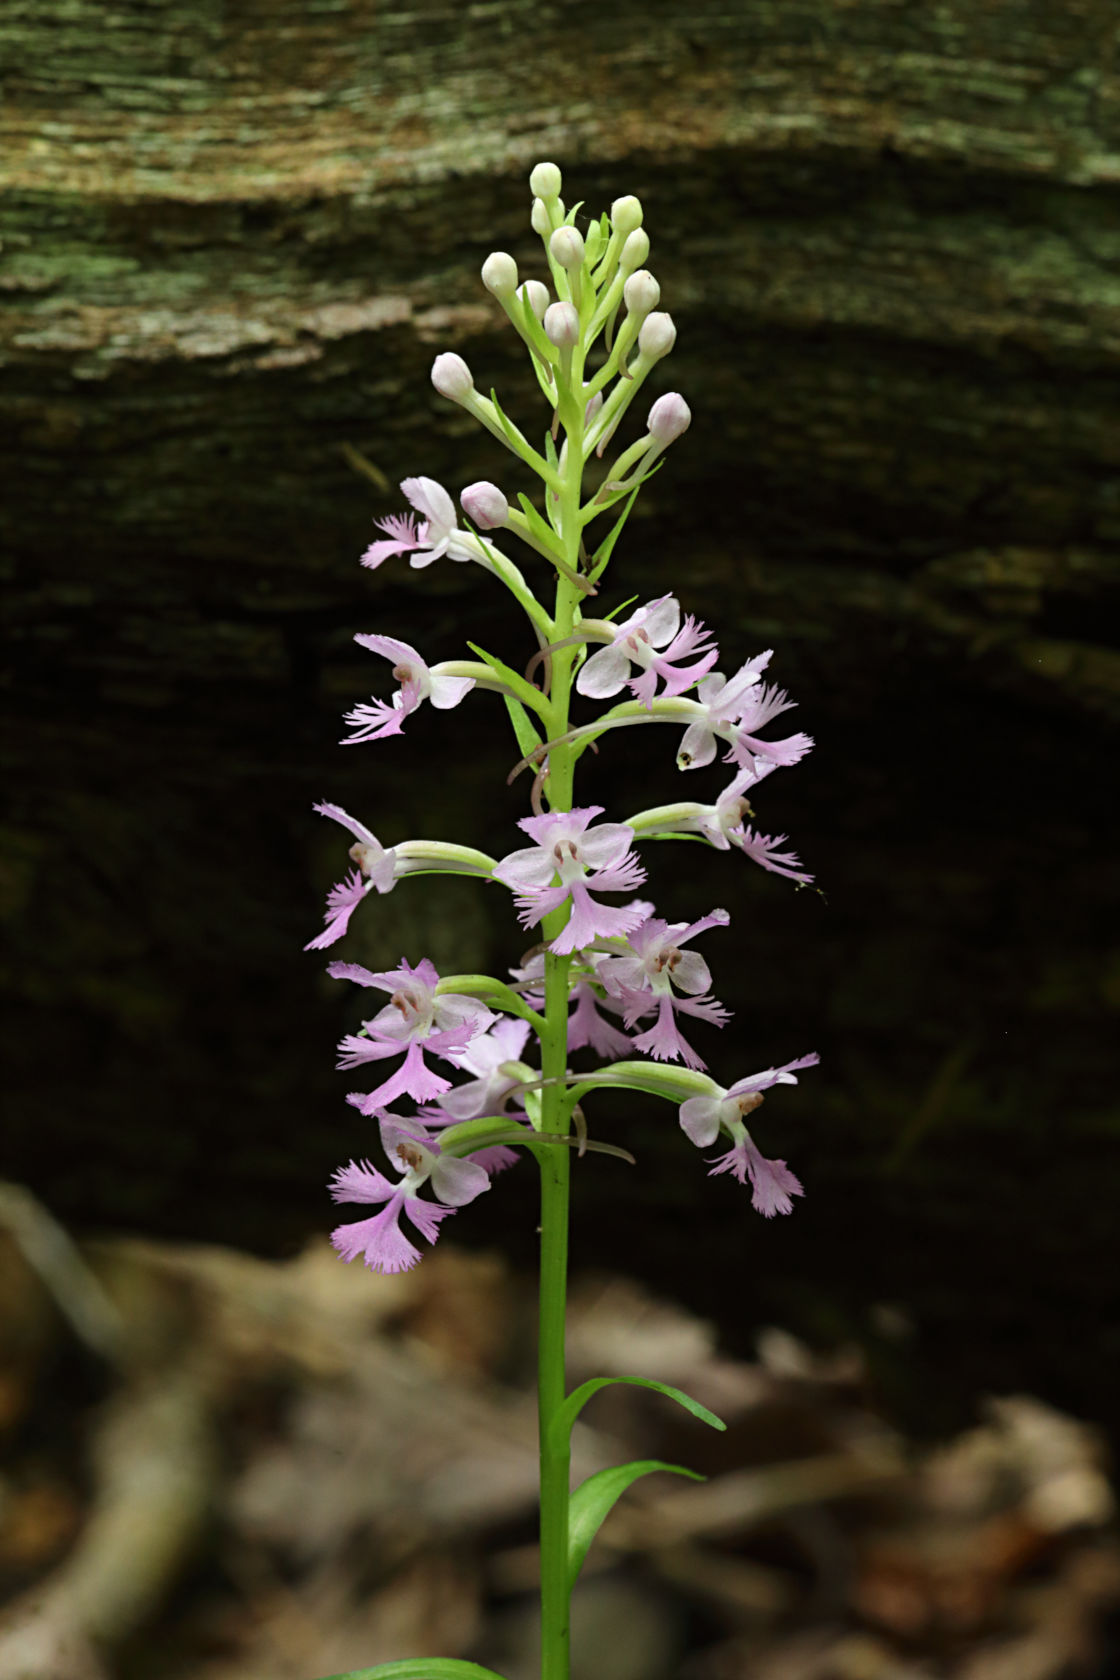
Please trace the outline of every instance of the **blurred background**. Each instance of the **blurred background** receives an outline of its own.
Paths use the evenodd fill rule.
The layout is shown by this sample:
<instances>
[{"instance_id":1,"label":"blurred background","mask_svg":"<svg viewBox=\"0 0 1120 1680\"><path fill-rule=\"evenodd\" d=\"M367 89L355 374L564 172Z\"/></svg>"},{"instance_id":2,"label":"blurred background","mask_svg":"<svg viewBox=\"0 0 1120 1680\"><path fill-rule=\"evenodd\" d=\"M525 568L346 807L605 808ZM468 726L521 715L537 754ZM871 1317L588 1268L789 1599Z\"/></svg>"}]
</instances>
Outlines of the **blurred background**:
<instances>
[{"instance_id":1,"label":"blurred background","mask_svg":"<svg viewBox=\"0 0 1120 1680\"><path fill-rule=\"evenodd\" d=\"M311 803L336 800L389 843L423 834L508 852L528 798L496 699L415 718L405 739L341 752L338 717L378 680L356 630L403 636L434 662L475 640L519 668L533 651L519 618L475 567L356 564L407 474L530 489L513 459L429 386L433 354L455 349L530 434L545 423L533 375L477 271L495 247L542 275L525 177L542 157L562 166L568 204L639 194L678 348L647 389L683 391L695 420L643 495L616 552L603 608L671 591L718 632L728 669L767 646L816 751L758 792L758 826L791 837L820 893L698 847L647 847L651 895L671 918L732 912L704 948L733 1024L695 1039L721 1080L817 1049L822 1065L760 1112L756 1138L806 1185L793 1218L762 1222L736 1183L709 1180L665 1107L626 1096L594 1104L592 1133L633 1150L638 1165L588 1157L575 1175L573 1367L676 1379L733 1419L714 1446L649 1398L599 1399L580 1449L589 1468L642 1449L706 1469L706 1488L634 1490L585 1588L582 1680L1059 1680L1116 1673L1120 1569L1107 1468L1118 1430L1116 1017L1120 992L1112 815L1120 689L1120 79L1114 6L848 0L562 3L336 0L45 0L0 19L0 365L7 795L0 850L6 1060L0 1227L0 1675L37 1680L284 1680L429 1652L473 1656L531 1680L532 1295L537 1207L524 1166L453 1222L435 1254L405 1280L351 1275L326 1248L331 1171L373 1145L332 1066L349 1005L306 943L345 849ZM527 943L483 884L430 878L368 905L337 954L383 967L405 957L502 973ZM673 730L607 737L580 786L611 817L725 785L721 766L677 779Z\"/></svg>"}]
</instances>

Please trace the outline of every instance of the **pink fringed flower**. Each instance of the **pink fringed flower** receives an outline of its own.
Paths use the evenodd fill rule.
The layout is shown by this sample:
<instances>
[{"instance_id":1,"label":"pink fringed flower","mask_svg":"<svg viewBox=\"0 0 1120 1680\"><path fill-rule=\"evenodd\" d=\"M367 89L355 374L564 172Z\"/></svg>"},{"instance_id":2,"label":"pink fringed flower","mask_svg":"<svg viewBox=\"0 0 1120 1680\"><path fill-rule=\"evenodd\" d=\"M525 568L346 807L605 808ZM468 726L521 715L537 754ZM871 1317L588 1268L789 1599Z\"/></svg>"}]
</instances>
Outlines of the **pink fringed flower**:
<instances>
[{"instance_id":1,"label":"pink fringed flower","mask_svg":"<svg viewBox=\"0 0 1120 1680\"><path fill-rule=\"evenodd\" d=\"M787 877L802 885L811 883L814 877L802 869L799 858L792 852L780 852L776 849L788 839L785 835L770 837L757 833L748 825L731 831L730 838L744 853L765 869Z\"/></svg>"},{"instance_id":2,"label":"pink fringed flower","mask_svg":"<svg viewBox=\"0 0 1120 1680\"><path fill-rule=\"evenodd\" d=\"M597 995L593 986L585 979L574 987L571 996L574 1006L569 1014L568 1045L571 1051L591 1047L600 1056L612 1061L630 1055L634 1047L633 1042L600 1013L599 1005L603 1002ZM619 1006L606 1003L605 1007L614 1007L617 1011Z\"/></svg>"},{"instance_id":3,"label":"pink fringed flower","mask_svg":"<svg viewBox=\"0 0 1120 1680\"><path fill-rule=\"evenodd\" d=\"M526 1021L502 1016L492 1029L475 1037L467 1049L454 1057L456 1065L476 1077L446 1091L437 1108L423 1108L422 1115L426 1124L440 1128L487 1115L504 1117L517 1125L527 1119L523 1110L509 1111L509 1103L521 1095L526 1081L538 1077L520 1061L530 1029ZM473 1159L492 1174L515 1164L518 1158L516 1150L502 1145L493 1145L475 1152Z\"/></svg>"},{"instance_id":4,"label":"pink fringed flower","mask_svg":"<svg viewBox=\"0 0 1120 1680\"><path fill-rule=\"evenodd\" d=\"M475 1037L466 1050L456 1056L456 1065L476 1077L447 1091L441 1100L440 1107L453 1121L463 1121L491 1114L501 1114L512 1095L524 1085L526 1078L536 1079L539 1075L515 1071L508 1065L519 1063L530 1030L528 1022L512 1017L500 1017L490 1030Z\"/></svg>"},{"instance_id":5,"label":"pink fringed flower","mask_svg":"<svg viewBox=\"0 0 1120 1680\"><path fill-rule=\"evenodd\" d=\"M359 705L345 715L345 721L354 732L341 744L358 744L401 733L405 718L427 700L437 709L445 710L455 707L475 685L474 679L446 674L439 665L430 668L412 646L396 638L359 633L354 638L361 646L394 662L392 676L402 685L390 702L375 700Z\"/></svg>"},{"instance_id":6,"label":"pink fringed flower","mask_svg":"<svg viewBox=\"0 0 1120 1680\"><path fill-rule=\"evenodd\" d=\"M648 1053L656 1060L680 1060L692 1068L702 1068L706 1065L680 1033L676 1020L677 1012L699 1017L721 1027L730 1019L730 1013L711 996L705 996L712 981L707 964L698 953L680 948L700 932L729 924L728 912L718 909L691 924L670 924L661 918L649 918L628 936L629 955L607 956L597 964L597 973L607 990L624 1004L624 1024L630 1028L644 1015L656 1010L656 1024L633 1041L633 1048ZM674 986L687 996L676 996Z\"/></svg>"},{"instance_id":7,"label":"pink fringed flower","mask_svg":"<svg viewBox=\"0 0 1120 1680\"><path fill-rule=\"evenodd\" d=\"M434 480L422 476L401 480L400 489L420 517L419 526L415 515L391 515L374 523L389 536L374 541L361 557L361 564L374 569L388 558L412 552L410 564L413 568L425 567L444 554L455 560L468 560L476 557L467 535L457 530L454 504L448 492Z\"/></svg>"},{"instance_id":8,"label":"pink fringed flower","mask_svg":"<svg viewBox=\"0 0 1120 1680\"><path fill-rule=\"evenodd\" d=\"M404 1062L380 1087L362 1096L357 1106L367 1115L384 1108L402 1093L421 1101L431 1101L450 1089L450 1081L430 1069L424 1059L424 1050L454 1061L473 1038L494 1023L495 1015L477 1000L461 994L435 994L440 975L426 958L414 970L405 960L399 969L375 974L356 963L334 962L328 966L329 975L390 992L390 1003L364 1025L365 1036L348 1035L340 1043L339 1069L353 1069L369 1062L404 1055Z\"/></svg>"},{"instance_id":9,"label":"pink fringed flower","mask_svg":"<svg viewBox=\"0 0 1120 1680\"><path fill-rule=\"evenodd\" d=\"M588 825L604 808L596 806L522 819L518 825L538 844L509 854L494 868L494 877L514 889L522 926L529 927L570 901L571 920L550 945L553 952L566 955L589 944L596 938L620 936L635 927L643 917L632 907L618 908L602 905L591 897L592 892L631 890L645 880L645 872L630 847L634 832L625 824L601 824L590 830Z\"/></svg>"},{"instance_id":10,"label":"pink fringed flower","mask_svg":"<svg viewBox=\"0 0 1120 1680\"><path fill-rule=\"evenodd\" d=\"M718 658L718 649L711 642L705 627L690 615L682 628L679 602L671 595L664 595L640 609L615 629L613 641L592 655L577 675L576 686L580 693L597 699L616 695L626 683L639 702L652 707L659 676L664 682L662 696L679 696L709 671ZM636 678L630 676L631 666L638 665L640 673ZM690 666L680 663L696 655L700 656Z\"/></svg>"},{"instance_id":11,"label":"pink fringed flower","mask_svg":"<svg viewBox=\"0 0 1120 1680\"><path fill-rule=\"evenodd\" d=\"M784 691L768 685L763 685L750 693L738 719L738 729L725 760L753 769L760 761L776 767L789 767L800 761L814 744L811 737L801 732L777 741L766 741L757 736L756 731L797 703L790 701Z\"/></svg>"},{"instance_id":12,"label":"pink fringed flower","mask_svg":"<svg viewBox=\"0 0 1120 1680\"><path fill-rule=\"evenodd\" d=\"M353 872L331 888L328 895L324 929L305 949L323 949L337 941L346 932L352 912L371 889L386 894L395 885L397 859L392 849L386 850L369 830L339 806L322 801L314 806L315 811L338 822L353 834L356 842L348 853L357 867Z\"/></svg>"},{"instance_id":13,"label":"pink fringed flower","mask_svg":"<svg viewBox=\"0 0 1120 1680\"><path fill-rule=\"evenodd\" d=\"M756 732L775 717L794 706L783 691L771 686L759 686L761 674L771 659L771 649L745 664L728 680L717 672L705 677L698 686L697 702L705 711L686 728L677 757L678 768L684 770L709 764L715 756L717 739L725 741L729 748L724 760L755 771L755 779L759 778L759 761L774 767L786 767L798 762L813 746L812 738L802 732L772 743L759 738Z\"/></svg>"},{"instance_id":14,"label":"pink fringed flower","mask_svg":"<svg viewBox=\"0 0 1120 1680\"><path fill-rule=\"evenodd\" d=\"M796 1073L819 1062L819 1055L814 1052L778 1067L741 1079L719 1095L691 1097L680 1108L680 1124L692 1143L703 1149L713 1145L721 1131L733 1140L731 1150L711 1160L709 1176L730 1172L742 1183L751 1182L753 1207L766 1217L792 1212L792 1196L804 1194L801 1184L782 1160L769 1160L760 1154L744 1124L744 1117L763 1103L763 1092L777 1084L797 1084Z\"/></svg>"},{"instance_id":15,"label":"pink fringed flower","mask_svg":"<svg viewBox=\"0 0 1120 1680\"><path fill-rule=\"evenodd\" d=\"M442 1156L437 1145L426 1134L388 1116L382 1126L382 1140L388 1154L399 1162L403 1177L394 1183L366 1162L348 1164L335 1172L330 1187L334 1201L384 1204L378 1214L358 1222L340 1225L331 1234L332 1245L347 1263L361 1255L370 1270L390 1274L412 1269L421 1253L399 1227L402 1213L429 1243L437 1241L439 1225L445 1217L489 1188L489 1175L477 1162ZM430 1180L439 1201L421 1200L420 1189Z\"/></svg>"}]
</instances>

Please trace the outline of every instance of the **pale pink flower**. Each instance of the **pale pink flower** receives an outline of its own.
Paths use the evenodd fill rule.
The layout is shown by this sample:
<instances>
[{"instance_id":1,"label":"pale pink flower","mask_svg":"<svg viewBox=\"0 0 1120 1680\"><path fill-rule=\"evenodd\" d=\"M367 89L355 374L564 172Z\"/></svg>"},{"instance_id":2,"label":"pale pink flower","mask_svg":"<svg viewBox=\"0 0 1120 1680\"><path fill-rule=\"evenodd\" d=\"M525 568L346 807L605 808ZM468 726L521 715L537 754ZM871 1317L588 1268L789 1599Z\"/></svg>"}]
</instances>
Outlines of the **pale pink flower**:
<instances>
[{"instance_id":1,"label":"pale pink flower","mask_svg":"<svg viewBox=\"0 0 1120 1680\"><path fill-rule=\"evenodd\" d=\"M698 686L697 701L704 709L704 714L687 727L676 760L680 769L696 768L710 763L715 756L717 737L733 747L738 731L739 720L751 705L752 694L772 656L772 650L767 650L744 664L730 679L717 672L706 675Z\"/></svg>"},{"instance_id":2,"label":"pale pink flower","mask_svg":"<svg viewBox=\"0 0 1120 1680\"><path fill-rule=\"evenodd\" d=\"M785 835L770 837L757 833L752 827L744 826L731 831L730 838L744 853L766 870L788 877L802 885L811 883L815 877L803 870L797 855L792 852L780 852L776 849L788 839Z\"/></svg>"},{"instance_id":3,"label":"pale pink flower","mask_svg":"<svg viewBox=\"0 0 1120 1680\"><path fill-rule=\"evenodd\" d=\"M719 795L714 805L694 805L684 814L673 813L673 825L680 832L694 831L706 838L712 846L722 850L729 850L732 843L738 844L734 833L742 828L744 816L749 813L749 802L745 796L748 791L779 767L772 761L759 760L739 770L733 780Z\"/></svg>"},{"instance_id":4,"label":"pale pink flower","mask_svg":"<svg viewBox=\"0 0 1120 1680\"><path fill-rule=\"evenodd\" d=\"M570 1000L575 1004L569 1015L568 1046L571 1052L589 1046L601 1057L612 1060L629 1055L633 1049L633 1043L624 1033L610 1023L600 1011L600 1004L618 1011L620 1006L599 998L593 986L587 980L581 980L573 989Z\"/></svg>"},{"instance_id":5,"label":"pale pink flower","mask_svg":"<svg viewBox=\"0 0 1120 1680\"><path fill-rule=\"evenodd\" d=\"M528 1021L502 1016L490 1030L474 1037L467 1048L456 1056L456 1066L474 1075L472 1079L447 1091L441 1100L440 1107L453 1121L464 1121L485 1115L502 1113L513 1093L523 1087L526 1076L509 1071L508 1064L519 1062L530 1030Z\"/></svg>"},{"instance_id":6,"label":"pale pink flower","mask_svg":"<svg viewBox=\"0 0 1120 1680\"><path fill-rule=\"evenodd\" d=\"M454 502L448 492L437 482L427 477L420 476L402 480L399 487L418 515L398 514L374 521L376 525L388 534L387 538L375 540L360 558L364 566L376 568L388 558L413 551L410 565L414 568L425 567L446 553L452 560L468 560L477 557L466 534L457 530Z\"/></svg>"},{"instance_id":7,"label":"pale pink flower","mask_svg":"<svg viewBox=\"0 0 1120 1680\"><path fill-rule=\"evenodd\" d=\"M347 1264L361 1254L369 1270L393 1274L412 1268L421 1254L398 1225L402 1212L430 1244L437 1240L439 1224L445 1217L489 1188L489 1175L477 1162L440 1155L439 1145L420 1129L386 1115L382 1124L382 1140L387 1154L398 1162L404 1177L394 1183L365 1161L337 1169L329 1186L334 1201L384 1204L381 1212L367 1219L337 1227L331 1235L331 1243ZM440 1201L423 1201L418 1192L429 1179Z\"/></svg>"},{"instance_id":8,"label":"pale pink flower","mask_svg":"<svg viewBox=\"0 0 1120 1680\"><path fill-rule=\"evenodd\" d=\"M766 1218L793 1212L792 1197L805 1194L801 1183L783 1160L769 1159L763 1156L749 1135L745 1135L730 1151L716 1159L710 1170L710 1177L730 1171L743 1185L749 1180L752 1188L752 1206Z\"/></svg>"},{"instance_id":9,"label":"pale pink flower","mask_svg":"<svg viewBox=\"0 0 1120 1680\"><path fill-rule=\"evenodd\" d=\"M707 674L718 657L718 649L711 643L705 627L691 616L687 616L682 629L679 602L671 595L665 595L646 605L616 627L613 641L592 655L579 672L575 683L580 693L593 698L606 698L618 693L625 683L640 702L651 708L659 677L666 683L661 696L678 696ZM700 655L691 666L680 663L694 655ZM631 665L639 666L639 676L630 677Z\"/></svg>"},{"instance_id":10,"label":"pale pink flower","mask_svg":"<svg viewBox=\"0 0 1120 1680\"><path fill-rule=\"evenodd\" d=\"M728 925L729 917L725 910L716 910L691 924L671 924L660 918L648 918L627 937L628 953L604 958L597 964L597 974L607 990L624 1004L624 1025L631 1027L644 1015L656 1010L656 1024L633 1041L633 1048L650 1053L657 1060L679 1060L696 1069L706 1065L680 1033L675 1017L678 1012L699 1017L721 1027L731 1018L728 1011L706 992L712 981L707 964L698 953L680 948L703 930ZM688 996L676 996L674 986Z\"/></svg>"},{"instance_id":11,"label":"pale pink flower","mask_svg":"<svg viewBox=\"0 0 1120 1680\"><path fill-rule=\"evenodd\" d=\"M350 849L349 855L358 868L329 890L323 931L303 949L323 949L335 942L346 932L352 912L370 890L388 893L395 884L397 859L393 849L386 850L367 828L339 806L324 801L313 806L317 812L338 822L354 835L356 842Z\"/></svg>"},{"instance_id":12,"label":"pale pink flower","mask_svg":"<svg viewBox=\"0 0 1120 1680\"><path fill-rule=\"evenodd\" d=\"M437 996L438 972L427 958L414 969L405 960L399 969L375 974L356 963L334 962L327 967L330 975L391 993L390 1002L373 1019L364 1023L364 1036L348 1035L339 1043L341 1070L404 1054L403 1064L377 1089L362 1096L358 1105L365 1115L385 1107L403 1092L420 1101L430 1101L450 1089L450 1081L433 1071L424 1060L424 1050L455 1062L473 1038L494 1023L495 1015L477 1000L454 992Z\"/></svg>"},{"instance_id":13,"label":"pale pink flower","mask_svg":"<svg viewBox=\"0 0 1120 1680\"><path fill-rule=\"evenodd\" d=\"M762 685L751 691L738 719L738 729L725 760L744 766L754 766L761 761L777 767L788 767L800 761L814 744L812 738L801 732L777 741L766 741L757 736L755 732L781 713L797 704L789 700L785 692L773 686Z\"/></svg>"},{"instance_id":14,"label":"pale pink flower","mask_svg":"<svg viewBox=\"0 0 1120 1680\"><path fill-rule=\"evenodd\" d=\"M591 897L592 892L631 890L645 880L645 872L630 847L634 832L625 824L588 825L604 808L595 806L522 819L518 825L538 844L512 853L495 865L494 877L514 889L522 926L532 926L568 902L571 906L570 921L550 945L555 954L568 954L589 944L596 938L618 936L631 931L643 918L633 907L618 908L601 905Z\"/></svg>"},{"instance_id":15,"label":"pale pink flower","mask_svg":"<svg viewBox=\"0 0 1120 1680\"><path fill-rule=\"evenodd\" d=\"M358 744L401 733L405 718L427 700L437 709L446 710L457 706L475 685L474 679L446 674L439 665L430 668L412 646L396 638L359 633L353 638L357 643L372 652L393 661L392 675L401 685L391 702L376 700L359 705L345 715L345 720L354 732L341 744Z\"/></svg>"},{"instance_id":16,"label":"pale pink flower","mask_svg":"<svg viewBox=\"0 0 1120 1680\"><path fill-rule=\"evenodd\" d=\"M803 1194L802 1186L783 1160L769 1160L760 1154L744 1124L744 1117L762 1104L763 1092L778 1084L797 1084L796 1072L819 1063L819 1055L814 1052L785 1064L745 1078L718 1094L689 1098L680 1108L680 1124L692 1143L703 1149L714 1143L722 1130L732 1141L732 1149L710 1161L709 1176L730 1171L742 1184L749 1180L752 1186L752 1205L766 1217L792 1212L791 1196Z\"/></svg>"}]
</instances>

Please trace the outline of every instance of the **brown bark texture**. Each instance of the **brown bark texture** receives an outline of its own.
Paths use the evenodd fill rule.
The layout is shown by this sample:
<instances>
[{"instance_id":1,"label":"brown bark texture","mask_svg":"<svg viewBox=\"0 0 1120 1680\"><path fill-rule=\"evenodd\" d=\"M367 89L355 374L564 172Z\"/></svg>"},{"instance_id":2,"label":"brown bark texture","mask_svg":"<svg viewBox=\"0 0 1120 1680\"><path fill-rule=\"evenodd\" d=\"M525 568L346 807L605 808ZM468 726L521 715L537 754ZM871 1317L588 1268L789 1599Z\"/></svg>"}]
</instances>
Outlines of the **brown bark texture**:
<instances>
[{"instance_id":1,"label":"brown bark texture","mask_svg":"<svg viewBox=\"0 0 1120 1680\"><path fill-rule=\"evenodd\" d=\"M530 373L477 273L493 247L539 275L524 176L540 157L562 165L568 202L639 193L678 347L659 384L684 391L696 415L619 544L608 606L671 589L718 630L729 660L769 645L819 749L758 805L764 832L789 832L828 900L692 848L651 858L652 887L669 914L688 918L724 902L734 921L709 960L736 1021L703 1049L725 1078L820 1045L823 1068L757 1131L807 1182L797 1219L764 1228L724 1179L708 1186L667 1111L606 1105L598 1124L642 1157L629 1181L582 1173L578 1238L588 1258L634 1264L653 1229L659 1278L739 1327L779 1313L817 1334L866 1333L875 1302L901 1300L922 1327L924 1356L991 1386L1028 1379L1065 1404L1097 1405L1107 1238L1119 1183L1108 1043L1120 1003L1114 866L1100 844L1120 691L1116 604L1120 542L1120 79L1110 0L726 0L384 5L360 0L10 0L0 20L0 414L10 716L3 854L12 1078L5 1175L26 1177L65 1218L283 1247L330 1218L320 1187L338 1160L372 1151L328 1066L345 1007L313 958L298 958L342 855L308 807L326 796L363 815L386 842L427 833L509 851L526 802L495 707L416 719L408 740L337 754L337 712L368 694L376 673L349 637L376 628L449 658L468 635L516 665L529 656L522 628L474 567L361 573L354 562L406 474L530 487L427 381L433 353L455 348L527 429L545 425ZM433 880L380 899L345 954L500 969L522 949L493 891ZM664 730L607 740L585 788L611 815L682 795ZM457 1220L457 1235L534 1247L528 1184Z\"/></svg>"}]
</instances>

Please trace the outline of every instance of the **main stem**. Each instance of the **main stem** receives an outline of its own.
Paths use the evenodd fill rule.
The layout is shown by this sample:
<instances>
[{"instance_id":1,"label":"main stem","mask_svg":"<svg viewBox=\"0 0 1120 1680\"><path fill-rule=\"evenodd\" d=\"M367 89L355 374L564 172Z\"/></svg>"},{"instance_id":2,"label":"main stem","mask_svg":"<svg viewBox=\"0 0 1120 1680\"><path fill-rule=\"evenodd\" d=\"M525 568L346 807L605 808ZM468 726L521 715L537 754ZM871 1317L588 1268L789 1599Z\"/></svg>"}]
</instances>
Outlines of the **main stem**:
<instances>
[{"instance_id":1,"label":"main stem","mask_svg":"<svg viewBox=\"0 0 1120 1680\"><path fill-rule=\"evenodd\" d=\"M571 1150L555 1146L541 1154L541 1249L539 1309L538 1386L540 1458L541 1629L541 1680L569 1680L570 1636L568 1555L570 1449L567 1430L555 1431L554 1418L566 1395L565 1334ZM542 1130L567 1136L572 1108L562 1081L566 1076L570 957L548 953L545 960L545 1031L542 1037L542 1078L556 1082L543 1087ZM575 573L580 559L583 401L569 394L561 398L560 415L569 443L561 479L559 525L567 567ZM567 734L574 648L561 648L552 655L552 739ZM553 748L548 765L548 800L553 812L572 809L575 748L570 744ZM561 574L557 583L554 640L561 642L571 635L580 597L578 588ZM543 932L551 941L568 919L563 908L544 919ZM577 352L571 371L571 387L578 393L582 378L582 353Z\"/></svg>"}]
</instances>

